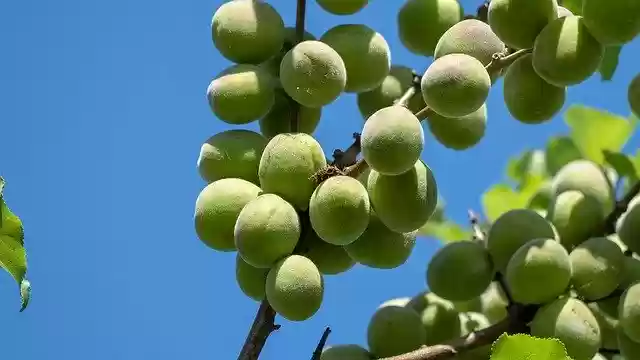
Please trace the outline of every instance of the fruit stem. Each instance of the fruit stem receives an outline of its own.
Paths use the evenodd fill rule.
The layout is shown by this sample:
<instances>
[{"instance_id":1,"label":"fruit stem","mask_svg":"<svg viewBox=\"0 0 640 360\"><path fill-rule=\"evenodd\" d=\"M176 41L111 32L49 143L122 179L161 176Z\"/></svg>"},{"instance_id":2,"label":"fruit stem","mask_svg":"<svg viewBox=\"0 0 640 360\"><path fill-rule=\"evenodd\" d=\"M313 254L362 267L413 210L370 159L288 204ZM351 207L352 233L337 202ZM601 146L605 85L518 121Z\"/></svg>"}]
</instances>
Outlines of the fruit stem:
<instances>
[{"instance_id":1,"label":"fruit stem","mask_svg":"<svg viewBox=\"0 0 640 360\"><path fill-rule=\"evenodd\" d=\"M313 353L311 360L320 360L320 357L324 348L329 335L331 333L331 329L328 327L326 327L318 343L316 348Z\"/></svg>"},{"instance_id":2,"label":"fruit stem","mask_svg":"<svg viewBox=\"0 0 640 360\"><path fill-rule=\"evenodd\" d=\"M306 0L297 0L296 19L295 29L296 35L293 43L293 47L302 41L304 37L305 28L306 8ZM290 130L294 133L299 131L300 104L294 102L290 120Z\"/></svg>"}]
</instances>

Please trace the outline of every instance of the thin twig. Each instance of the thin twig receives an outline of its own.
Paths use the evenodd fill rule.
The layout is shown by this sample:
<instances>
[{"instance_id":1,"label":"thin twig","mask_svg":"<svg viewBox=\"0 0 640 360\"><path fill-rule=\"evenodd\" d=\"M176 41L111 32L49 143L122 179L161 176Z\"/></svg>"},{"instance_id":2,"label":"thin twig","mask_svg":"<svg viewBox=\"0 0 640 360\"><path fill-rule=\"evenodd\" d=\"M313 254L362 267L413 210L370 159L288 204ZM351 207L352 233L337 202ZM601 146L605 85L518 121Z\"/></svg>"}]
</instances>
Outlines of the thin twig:
<instances>
[{"instance_id":1,"label":"thin twig","mask_svg":"<svg viewBox=\"0 0 640 360\"><path fill-rule=\"evenodd\" d=\"M323 333L320 340L319 341L316 348L313 353L311 360L319 360L324 348L329 335L331 332L331 330L328 326Z\"/></svg>"},{"instance_id":2,"label":"thin twig","mask_svg":"<svg viewBox=\"0 0 640 360\"><path fill-rule=\"evenodd\" d=\"M306 8L306 0L297 0L296 20L295 29L296 34L293 45L294 46L301 42L304 37L305 28ZM299 126L300 108L300 104L294 102L290 120L290 128L291 132L298 132Z\"/></svg>"},{"instance_id":3,"label":"thin twig","mask_svg":"<svg viewBox=\"0 0 640 360\"><path fill-rule=\"evenodd\" d=\"M263 300L259 308L242 349L238 357L238 360L257 360L270 334L274 331L278 330L280 326L275 324L275 317L276 313L266 300Z\"/></svg>"},{"instance_id":4,"label":"thin twig","mask_svg":"<svg viewBox=\"0 0 640 360\"><path fill-rule=\"evenodd\" d=\"M343 151L339 149L334 150L333 156L334 158L332 165L342 169L355 164L358 156L361 150L360 135L358 132L353 134L354 141L347 150Z\"/></svg>"}]
</instances>

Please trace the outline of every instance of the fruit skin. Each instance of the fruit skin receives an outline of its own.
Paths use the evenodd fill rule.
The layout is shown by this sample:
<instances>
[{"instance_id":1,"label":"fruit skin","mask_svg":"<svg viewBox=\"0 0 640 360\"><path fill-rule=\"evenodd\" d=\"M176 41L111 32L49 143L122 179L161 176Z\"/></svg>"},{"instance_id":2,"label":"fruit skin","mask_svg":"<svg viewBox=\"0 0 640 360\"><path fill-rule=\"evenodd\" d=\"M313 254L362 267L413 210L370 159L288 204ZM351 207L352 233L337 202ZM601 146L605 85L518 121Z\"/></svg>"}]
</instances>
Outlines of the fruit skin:
<instances>
[{"instance_id":1,"label":"fruit skin","mask_svg":"<svg viewBox=\"0 0 640 360\"><path fill-rule=\"evenodd\" d=\"M485 66L491 62L494 54L504 52L506 46L493 31L489 25L477 19L465 19L454 25L446 31L438 41L435 51L434 58L436 59L452 53L460 53L472 56L478 60Z\"/></svg>"},{"instance_id":2,"label":"fruit skin","mask_svg":"<svg viewBox=\"0 0 640 360\"><path fill-rule=\"evenodd\" d=\"M307 40L298 44L285 54L280 65L280 79L283 89L292 99L307 107L321 107L334 102L345 89L347 78L345 63L337 52L328 45L322 42L313 40Z\"/></svg>"},{"instance_id":3,"label":"fruit skin","mask_svg":"<svg viewBox=\"0 0 640 360\"><path fill-rule=\"evenodd\" d=\"M262 194L250 202L241 210L235 225L234 232L235 244L240 255L249 265L260 268L268 268L278 261L292 252L297 244L300 237L300 220L293 206L280 197L274 194Z\"/></svg>"},{"instance_id":4,"label":"fruit skin","mask_svg":"<svg viewBox=\"0 0 640 360\"><path fill-rule=\"evenodd\" d=\"M560 241L569 251L584 242L602 226L604 222L605 216L602 206L598 200L592 196L587 196L582 192L574 190L568 190L556 196L551 205L548 212L547 217L554 225L560 237Z\"/></svg>"},{"instance_id":5,"label":"fruit skin","mask_svg":"<svg viewBox=\"0 0 640 360\"><path fill-rule=\"evenodd\" d=\"M367 341L370 352L374 354L376 358L388 357L397 355L417 349L422 345L426 336L425 331L418 313L408 308L393 306L386 306L377 310L373 315L368 325L367 332Z\"/></svg>"},{"instance_id":6,"label":"fruit skin","mask_svg":"<svg viewBox=\"0 0 640 360\"><path fill-rule=\"evenodd\" d=\"M425 102L432 110L441 115L449 117L458 117L467 115L477 110L485 103L491 86L491 80L482 63L474 57L464 54L449 54L435 60L426 70L421 81L421 90Z\"/></svg>"},{"instance_id":7,"label":"fruit skin","mask_svg":"<svg viewBox=\"0 0 640 360\"><path fill-rule=\"evenodd\" d=\"M557 17L557 2L554 0L540 0L536 1L522 0L492 0L489 5L488 12L488 22L492 29L504 43L513 48L520 49L532 48L536 38L546 25Z\"/></svg>"},{"instance_id":8,"label":"fruit skin","mask_svg":"<svg viewBox=\"0 0 640 360\"><path fill-rule=\"evenodd\" d=\"M339 345L329 346L324 349L320 356L320 360L371 360L371 354L365 349L358 345L352 344L347 344L345 345Z\"/></svg>"},{"instance_id":9,"label":"fruit skin","mask_svg":"<svg viewBox=\"0 0 640 360\"><path fill-rule=\"evenodd\" d=\"M281 260L269 271L266 282L266 297L269 303L278 314L291 321L303 321L308 319L314 315L319 309L322 303L324 292L324 282L321 274L313 262L304 256L296 255L291 255Z\"/></svg>"},{"instance_id":10,"label":"fruit skin","mask_svg":"<svg viewBox=\"0 0 640 360\"><path fill-rule=\"evenodd\" d=\"M481 295L491 283L494 275L493 266L488 252L482 244L470 241L463 241L448 244L437 251L429 263L427 271L427 285L436 295L451 301L466 301Z\"/></svg>"},{"instance_id":11,"label":"fruit skin","mask_svg":"<svg viewBox=\"0 0 640 360\"><path fill-rule=\"evenodd\" d=\"M372 169L368 178L367 187L372 207L376 210L377 215L384 225L393 231L400 233L415 231L425 224L434 212L437 205L438 190L435 178L430 168L419 159L412 169L402 174L394 176L383 175Z\"/></svg>"},{"instance_id":12,"label":"fruit skin","mask_svg":"<svg viewBox=\"0 0 640 360\"><path fill-rule=\"evenodd\" d=\"M291 132L291 120L294 102L287 97L283 91L276 91L275 103L267 114L259 120L260 131L266 138L270 139L279 134ZM310 134L314 133L320 121L322 112L322 108L311 108L300 105L298 117L298 132Z\"/></svg>"},{"instance_id":13,"label":"fruit skin","mask_svg":"<svg viewBox=\"0 0 640 360\"><path fill-rule=\"evenodd\" d=\"M547 239L541 238L529 241L515 252L509 261L506 270L506 281L513 297L514 301L525 304L544 304L554 299L566 291L571 279L572 271L569 255L564 247L554 239Z\"/></svg>"},{"instance_id":14,"label":"fruit skin","mask_svg":"<svg viewBox=\"0 0 640 360\"><path fill-rule=\"evenodd\" d=\"M339 246L328 243L320 239L314 231L308 231L304 239L306 245L306 249L302 254L306 257L312 260L322 274L329 275L336 275L347 271L355 265L355 261L348 255L343 246Z\"/></svg>"},{"instance_id":15,"label":"fruit skin","mask_svg":"<svg viewBox=\"0 0 640 360\"><path fill-rule=\"evenodd\" d=\"M359 110L365 121L374 113L379 110L386 107L392 106L397 99L401 98L407 89L413 85L414 77L413 72L409 67L398 65L392 65L388 74L380 85L374 89L366 92L357 93L357 103ZM415 113L425 107L421 93L417 92L408 100L407 108Z\"/></svg>"},{"instance_id":16,"label":"fruit skin","mask_svg":"<svg viewBox=\"0 0 640 360\"><path fill-rule=\"evenodd\" d=\"M339 175L330 178L321 183L314 191L311 197L309 205L309 216L311 225L320 238L328 243L335 245L346 245L351 243L363 234L369 224L370 210L370 203L366 188L355 178Z\"/></svg>"},{"instance_id":17,"label":"fruit skin","mask_svg":"<svg viewBox=\"0 0 640 360\"><path fill-rule=\"evenodd\" d=\"M209 184L201 191L196 200L194 218L195 229L198 237L204 244L215 250L228 252L236 250L234 239L234 227L239 214L246 204L257 198L261 191L259 187L245 180L232 178L218 180Z\"/></svg>"},{"instance_id":18,"label":"fruit skin","mask_svg":"<svg viewBox=\"0 0 640 360\"><path fill-rule=\"evenodd\" d=\"M487 110L486 105L482 105L478 110L462 117L452 118L445 117L434 113L429 116L427 120L430 131L437 141L447 148L454 150L465 150L477 145L484 136L486 128L487 116Z\"/></svg>"},{"instance_id":19,"label":"fruit skin","mask_svg":"<svg viewBox=\"0 0 640 360\"><path fill-rule=\"evenodd\" d=\"M537 124L545 122L549 120L560 111L565 102L566 96L566 88L552 85L547 82L538 75L535 71L532 64L532 54L527 54L517 60L507 68L504 78L504 100L510 114L517 120L526 124Z\"/></svg>"},{"instance_id":20,"label":"fruit skin","mask_svg":"<svg viewBox=\"0 0 640 360\"><path fill-rule=\"evenodd\" d=\"M212 19L212 38L215 46L225 58L236 63L257 64L266 60L277 53L282 46L285 34L284 22L278 13L271 5L259 0L237 0L223 3L216 11Z\"/></svg>"},{"instance_id":21,"label":"fruit skin","mask_svg":"<svg viewBox=\"0 0 640 360\"><path fill-rule=\"evenodd\" d=\"M619 285L618 289L625 290L633 284L640 281L640 259L635 256L625 256L623 264L623 271L621 281Z\"/></svg>"},{"instance_id":22,"label":"fruit skin","mask_svg":"<svg viewBox=\"0 0 640 360\"><path fill-rule=\"evenodd\" d=\"M623 269L624 256L618 245L603 237L596 237L588 240L579 245L571 252L570 256L571 264L573 271L571 282L574 290L586 300L595 300L603 298L611 294L618 286L622 277Z\"/></svg>"},{"instance_id":23,"label":"fruit skin","mask_svg":"<svg viewBox=\"0 0 640 360\"><path fill-rule=\"evenodd\" d=\"M234 125L248 124L266 115L275 102L275 94L273 86L273 78L262 68L256 65L246 64L236 64L219 73L207 88L207 97L211 110L223 122Z\"/></svg>"},{"instance_id":24,"label":"fruit skin","mask_svg":"<svg viewBox=\"0 0 640 360\"><path fill-rule=\"evenodd\" d=\"M628 288L623 294L620 299L618 313L619 311L619 323L626 336L627 336L632 340L636 342L640 342L640 283L635 283Z\"/></svg>"},{"instance_id":25,"label":"fruit skin","mask_svg":"<svg viewBox=\"0 0 640 360\"><path fill-rule=\"evenodd\" d=\"M252 131L241 129L233 129L218 133L212 136L202 145L197 162L197 168L202 179L209 183L225 178L238 178L246 180L255 184L259 184L257 173L261 155L268 141L261 135Z\"/></svg>"},{"instance_id":26,"label":"fruit skin","mask_svg":"<svg viewBox=\"0 0 640 360\"><path fill-rule=\"evenodd\" d=\"M620 353L623 357L622 360L631 359L635 359L640 351L640 342L636 342L629 338L622 329L619 328L617 332L620 351ZM619 358L613 358L616 360L620 360Z\"/></svg>"},{"instance_id":27,"label":"fruit skin","mask_svg":"<svg viewBox=\"0 0 640 360\"><path fill-rule=\"evenodd\" d=\"M390 106L376 111L365 123L361 135L361 150L364 158L372 169L385 175L400 175L413 168L420 156L424 146L424 132L420 122L412 112L403 106Z\"/></svg>"},{"instance_id":28,"label":"fruit skin","mask_svg":"<svg viewBox=\"0 0 640 360\"><path fill-rule=\"evenodd\" d=\"M637 74L632 80L629 85L628 90L628 102L633 113L638 117L640 117L640 74Z\"/></svg>"},{"instance_id":29,"label":"fruit skin","mask_svg":"<svg viewBox=\"0 0 640 360\"><path fill-rule=\"evenodd\" d=\"M356 13L363 9L368 3L368 0L316 0L320 7L326 11L335 15L351 15Z\"/></svg>"},{"instance_id":30,"label":"fruit skin","mask_svg":"<svg viewBox=\"0 0 640 360\"><path fill-rule=\"evenodd\" d=\"M406 0L398 12L397 17L398 34L402 44L411 52L418 55L433 56L438 41L445 31L460 21L463 16L463 9L457 0Z\"/></svg>"},{"instance_id":31,"label":"fruit skin","mask_svg":"<svg viewBox=\"0 0 640 360\"><path fill-rule=\"evenodd\" d=\"M372 210L368 226L364 233L355 241L344 247L348 255L354 260L368 267L382 269L393 269L405 263L409 257L415 245L416 235L412 233L398 233L391 230L384 225Z\"/></svg>"},{"instance_id":32,"label":"fruit skin","mask_svg":"<svg viewBox=\"0 0 640 360\"><path fill-rule=\"evenodd\" d=\"M632 251L636 253L640 253L640 236L639 238L640 230L640 204L634 204L627 210L622 219L619 227L617 233L621 241Z\"/></svg>"},{"instance_id":33,"label":"fruit skin","mask_svg":"<svg viewBox=\"0 0 640 360\"><path fill-rule=\"evenodd\" d=\"M391 57L389 45L381 34L362 24L341 24L330 29L321 36L320 40L328 45L338 53L344 62L346 69L347 76L345 92L357 93L371 90L379 86L390 71Z\"/></svg>"},{"instance_id":34,"label":"fruit skin","mask_svg":"<svg viewBox=\"0 0 640 360\"><path fill-rule=\"evenodd\" d=\"M557 239L556 231L550 223L533 210L527 209L514 209L503 214L496 220L488 231L487 240L487 247L497 271L501 271L505 270L510 259L515 252L522 246L534 239ZM513 229L518 229L518 231L513 231Z\"/></svg>"},{"instance_id":35,"label":"fruit skin","mask_svg":"<svg viewBox=\"0 0 640 360\"><path fill-rule=\"evenodd\" d=\"M576 190L581 192L586 196L591 196L597 199L602 206L604 213L608 214L613 209L614 197L611 187L607 178L598 165L588 160L579 159L569 162L558 171L554 177L552 183L552 193L554 197L568 190Z\"/></svg>"},{"instance_id":36,"label":"fruit skin","mask_svg":"<svg viewBox=\"0 0 640 360\"><path fill-rule=\"evenodd\" d=\"M602 44L606 46L617 45L621 45L632 41L640 32L640 2L633 0L613 0L605 2L594 0L583 0L582 7L582 14L585 23L591 34Z\"/></svg>"},{"instance_id":37,"label":"fruit skin","mask_svg":"<svg viewBox=\"0 0 640 360\"><path fill-rule=\"evenodd\" d=\"M538 311L530 325L532 336L546 338L550 337L559 339L565 346L567 353L572 359L579 360L591 360L601 346L601 334L597 320L586 305L582 301L568 297L563 297L545 305Z\"/></svg>"},{"instance_id":38,"label":"fruit skin","mask_svg":"<svg viewBox=\"0 0 640 360\"><path fill-rule=\"evenodd\" d=\"M560 87L580 84L587 79L598 69L604 54L604 46L597 41L589 32L581 16L570 16L556 19L547 25L536 39L533 51L533 66L538 75L549 83Z\"/></svg>"},{"instance_id":39,"label":"fruit skin","mask_svg":"<svg viewBox=\"0 0 640 360\"><path fill-rule=\"evenodd\" d=\"M613 297L601 301L588 303L587 305L597 320L600 328L602 343L601 347L606 349L613 350L619 349L617 334L619 327L618 312L618 308L620 297Z\"/></svg>"},{"instance_id":40,"label":"fruit skin","mask_svg":"<svg viewBox=\"0 0 640 360\"><path fill-rule=\"evenodd\" d=\"M265 295L265 284L268 273L270 269L268 268L257 268L252 266L245 262L239 254L236 254L236 269L235 267L236 280L242 292L247 296L254 300L259 301L263 300Z\"/></svg>"},{"instance_id":41,"label":"fruit skin","mask_svg":"<svg viewBox=\"0 0 640 360\"><path fill-rule=\"evenodd\" d=\"M304 210L308 208L311 195L315 189L316 185L312 177L315 173L327 165L326 158L320 145L312 136L302 133L287 133L274 136L266 146L261 158L258 171L261 186L264 191L277 194L281 196L300 210Z\"/></svg>"},{"instance_id":42,"label":"fruit skin","mask_svg":"<svg viewBox=\"0 0 640 360\"><path fill-rule=\"evenodd\" d=\"M283 45L279 52L264 62L259 65L272 75L276 81L276 85L280 86L278 78L280 73L280 65L284 56L297 42L297 36L295 27L286 27L284 34L284 40ZM316 40L316 37L312 34L305 30L302 41L311 40Z\"/></svg>"},{"instance_id":43,"label":"fruit skin","mask_svg":"<svg viewBox=\"0 0 640 360\"><path fill-rule=\"evenodd\" d=\"M459 316L459 312L451 301L442 298L431 292L423 292L410 300L406 307L413 309L420 314L422 323L426 333L425 342L426 345L435 345L461 336L461 320Z\"/></svg>"},{"instance_id":44,"label":"fruit skin","mask_svg":"<svg viewBox=\"0 0 640 360\"><path fill-rule=\"evenodd\" d=\"M558 12L557 10L558 16L558 18L563 17L570 16L574 16L574 14L568 9L562 6L558 6Z\"/></svg>"}]
</instances>

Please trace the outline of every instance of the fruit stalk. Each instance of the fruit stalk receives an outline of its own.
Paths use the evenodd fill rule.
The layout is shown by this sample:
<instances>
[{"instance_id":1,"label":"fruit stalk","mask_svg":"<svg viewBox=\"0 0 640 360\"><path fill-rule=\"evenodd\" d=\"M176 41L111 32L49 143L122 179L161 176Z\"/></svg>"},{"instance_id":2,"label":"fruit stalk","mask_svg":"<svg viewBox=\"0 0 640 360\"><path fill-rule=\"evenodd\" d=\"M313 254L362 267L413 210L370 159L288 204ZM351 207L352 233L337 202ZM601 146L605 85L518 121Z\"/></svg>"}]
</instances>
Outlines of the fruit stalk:
<instances>
[{"instance_id":1,"label":"fruit stalk","mask_svg":"<svg viewBox=\"0 0 640 360\"><path fill-rule=\"evenodd\" d=\"M328 326L324 331L319 341L317 346L312 355L311 360L319 360L324 348L329 335L331 332L331 330Z\"/></svg>"}]
</instances>

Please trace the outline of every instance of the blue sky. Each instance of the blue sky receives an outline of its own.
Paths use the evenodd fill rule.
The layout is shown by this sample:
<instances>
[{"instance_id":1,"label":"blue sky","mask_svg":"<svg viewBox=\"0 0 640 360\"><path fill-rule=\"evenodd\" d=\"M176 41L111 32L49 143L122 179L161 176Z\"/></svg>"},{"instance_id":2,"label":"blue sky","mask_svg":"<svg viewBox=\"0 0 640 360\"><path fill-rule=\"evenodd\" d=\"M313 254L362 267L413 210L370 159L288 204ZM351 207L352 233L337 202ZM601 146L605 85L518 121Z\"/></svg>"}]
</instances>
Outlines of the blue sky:
<instances>
[{"instance_id":1,"label":"blue sky","mask_svg":"<svg viewBox=\"0 0 640 360\"><path fill-rule=\"evenodd\" d=\"M0 174L7 180L6 201L24 221L34 299L26 312L20 314L16 286L7 274L0 274L0 358L34 360L205 359L235 359L258 305L242 295L234 280L234 255L213 252L196 239L192 223L194 200L203 186L195 165L201 143L210 135L231 128L211 115L204 93L212 77L230 64L215 51L210 36L210 18L222 1L129 1L34 0L4 2L0 7L0 125ZM325 300L320 311L311 320L298 324L278 319L283 328L269 339L262 359L292 359L309 358L325 326L334 328L328 343L365 343L367 321L379 303L392 297L409 296L425 288L425 267L438 242L420 238L409 263L394 270L375 270L358 266L346 274L326 278ZM463 221L468 208L480 209L480 194L493 183L504 180L503 170L510 155L543 145L550 135L568 131L560 115L546 125L526 126L510 118L502 102L501 82L490 94L487 135L477 147L465 152L449 151L428 137L423 156L435 173L450 216ZM399 44L394 18L401 1L373 0L365 10L355 16L341 17L323 13L313 0L309 0L307 28L317 36L339 23L367 23L385 36L391 47L393 63L409 65L422 73L431 60L412 55ZM639 39L624 49L615 81L601 84L598 75L570 90L567 103L585 103L628 116L625 87L638 69ZM328 154L351 143L351 134L363 125L353 95L346 95L325 109L316 135ZM293 1L272 1L288 25L293 25L296 9ZM474 12L479 0L464 0L466 13ZM629 145L637 149L637 135Z\"/></svg>"}]
</instances>

